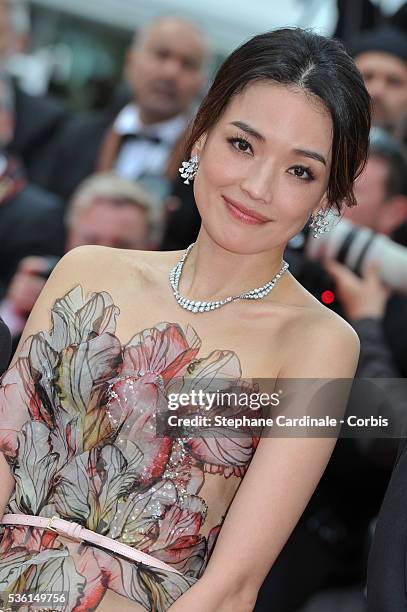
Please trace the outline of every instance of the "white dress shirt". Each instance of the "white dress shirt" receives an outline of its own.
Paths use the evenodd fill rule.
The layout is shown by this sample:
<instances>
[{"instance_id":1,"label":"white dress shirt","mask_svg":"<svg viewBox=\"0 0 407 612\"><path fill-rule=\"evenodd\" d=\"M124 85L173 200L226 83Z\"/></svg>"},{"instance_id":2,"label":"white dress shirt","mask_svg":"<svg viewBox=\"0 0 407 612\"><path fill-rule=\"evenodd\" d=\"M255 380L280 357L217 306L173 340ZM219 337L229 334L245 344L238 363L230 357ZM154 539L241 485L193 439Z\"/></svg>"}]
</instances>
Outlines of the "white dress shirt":
<instances>
[{"instance_id":1,"label":"white dress shirt","mask_svg":"<svg viewBox=\"0 0 407 612\"><path fill-rule=\"evenodd\" d=\"M122 136L139 135L138 139L124 142L118 155L114 169L118 175L126 179L135 180L145 176L162 176L165 171L169 156L177 140L185 129L189 118L185 115L180 115L168 120L146 126L141 123L138 107L134 104L129 104L118 115L113 126L114 131ZM158 138L161 142L156 142L140 137L141 133Z\"/></svg>"}]
</instances>

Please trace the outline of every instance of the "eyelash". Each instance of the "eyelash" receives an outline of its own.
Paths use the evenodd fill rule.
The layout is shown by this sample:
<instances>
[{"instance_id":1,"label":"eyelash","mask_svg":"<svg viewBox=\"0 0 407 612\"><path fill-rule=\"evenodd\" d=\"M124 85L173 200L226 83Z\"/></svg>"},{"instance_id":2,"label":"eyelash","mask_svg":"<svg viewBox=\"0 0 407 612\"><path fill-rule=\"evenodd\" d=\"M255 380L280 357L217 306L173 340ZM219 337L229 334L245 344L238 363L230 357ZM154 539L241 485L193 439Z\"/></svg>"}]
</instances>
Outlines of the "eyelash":
<instances>
[{"instance_id":1,"label":"eyelash","mask_svg":"<svg viewBox=\"0 0 407 612\"><path fill-rule=\"evenodd\" d=\"M248 145L248 146L253 154L253 149L250 143L242 136L238 134L234 137L230 138L227 139L229 143L233 146L234 149L241 153L246 153L247 149L244 151L235 146L236 143Z\"/></svg>"},{"instance_id":2,"label":"eyelash","mask_svg":"<svg viewBox=\"0 0 407 612\"><path fill-rule=\"evenodd\" d=\"M301 165L294 165L296 166L292 166L289 170L296 169L294 170L299 169L304 172L306 172L308 176L306 178L300 177L296 175L291 173L294 176L300 180L307 181L312 181L316 178L315 177L310 167L308 167Z\"/></svg>"},{"instance_id":3,"label":"eyelash","mask_svg":"<svg viewBox=\"0 0 407 612\"><path fill-rule=\"evenodd\" d=\"M241 153L246 154L248 149L244 150L240 149L235 144L242 144L247 145L253 154L253 149L251 145L247 140L247 139L242 136L238 134L234 137L228 138L228 141L234 149ZM312 181L316 178L310 167L305 166L301 165L294 165L289 170L295 170L299 169L304 172L308 175L306 178L300 177L292 173L290 173L298 179L304 181Z\"/></svg>"}]
</instances>

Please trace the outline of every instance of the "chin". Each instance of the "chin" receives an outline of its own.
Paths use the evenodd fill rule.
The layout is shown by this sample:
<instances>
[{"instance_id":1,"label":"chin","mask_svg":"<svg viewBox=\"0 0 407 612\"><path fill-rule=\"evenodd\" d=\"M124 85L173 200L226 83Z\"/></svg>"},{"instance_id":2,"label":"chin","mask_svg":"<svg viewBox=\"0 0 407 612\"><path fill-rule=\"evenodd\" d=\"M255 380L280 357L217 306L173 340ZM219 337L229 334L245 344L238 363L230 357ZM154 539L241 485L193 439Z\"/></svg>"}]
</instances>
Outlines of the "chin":
<instances>
[{"instance_id":1,"label":"chin","mask_svg":"<svg viewBox=\"0 0 407 612\"><path fill-rule=\"evenodd\" d=\"M150 99L150 103L151 109L158 113L165 115L172 115L177 113L176 107L174 105L174 100L163 95L154 93Z\"/></svg>"},{"instance_id":2,"label":"chin","mask_svg":"<svg viewBox=\"0 0 407 612\"><path fill-rule=\"evenodd\" d=\"M242 255L249 255L259 253L268 250L268 245L264 245L263 249L260 244L249 238L248 234L244 230L240 231L231 231L230 226L221 226L218 225L213 228L211 227L205 227L206 232L212 241L221 248L232 253Z\"/></svg>"}]
</instances>

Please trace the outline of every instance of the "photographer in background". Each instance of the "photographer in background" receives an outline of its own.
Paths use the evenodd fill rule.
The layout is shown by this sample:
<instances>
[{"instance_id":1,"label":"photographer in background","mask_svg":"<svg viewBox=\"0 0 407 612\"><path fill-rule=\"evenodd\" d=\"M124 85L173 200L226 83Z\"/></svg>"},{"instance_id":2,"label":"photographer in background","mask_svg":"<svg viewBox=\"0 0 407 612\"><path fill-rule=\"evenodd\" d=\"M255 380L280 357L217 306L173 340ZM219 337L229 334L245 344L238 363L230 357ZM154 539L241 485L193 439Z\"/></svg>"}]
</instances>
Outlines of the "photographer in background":
<instances>
[{"instance_id":1,"label":"photographer in background","mask_svg":"<svg viewBox=\"0 0 407 612\"><path fill-rule=\"evenodd\" d=\"M343 216L354 223L352 232L343 234L343 240L329 244L335 229L315 240L307 231L295 237L284 255L297 279L319 299L329 289L335 297L330 306L350 321L360 336L361 353L357 375L361 377L398 377L407 373L407 296L388 289L380 280L376 265L370 265L360 277L337 260L346 261L346 255L358 242L358 230L368 226L406 245L404 228L407 215L407 163L402 145L382 129L376 128L371 133L370 155L365 170L354 186L357 206L347 209ZM377 515L388 483L396 452L397 440L369 440L369 445L361 444L359 440L339 438L325 472L302 517L261 588L255 612L267 612L270 600L283 612L298 611L308 600L313 611L311 597L321 591L325 592L324 604L318 607L318 595L315 600L315 609L328 609L328 605L336 606L339 600L346 602L349 591L349 609L357 609L354 598L359 591L361 601L366 575L369 526ZM335 259L310 260L307 255L311 243L322 256L324 246L330 246ZM362 247L355 260L362 261L369 251ZM357 388L365 391L362 380ZM311 555L313 560L312 566L308 563Z\"/></svg>"},{"instance_id":2,"label":"photographer in background","mask_svg":"<svg viewBox=\"0 0 407 612\"><path fill-rule=\"evenodd\" d=\"M293 274L319 299L357 326L363 340L363 329L372 330L372 339L381 336L381 340L387 344L399 374L405 376L407 372L407 337L405 323L405 313L407 302L407 168L406 150L403 145L382 128L375 127L371 130L369 159L363 173L355 183L356 206L345 210L339 222L328 221L330 232L321 234L317 239L311 238L308 227L290 241L285 256L293 270ZM365 371L359 376L370 376Z\"/></svg>"},{"instance_id":3,"label":"photographer in background","mask_svg":"<svg viewBox=\"0 0 407 612\"><path fill-rule=\"evenodd\" d=\"M363 77L373 103L373 121L375 125L385 128L395 134L400 124L406 116L407 110L407 38L404 32L396 27L387 24L361 34L354 42L351 49L355 62Z\"/></svg>"},{"instance_id":4,"label":"photographer in background","mask_svg":"<svg viewBox=\"0 0 407 612\"><path fill-rule=\"evenodd\" d=\"M157 247L164 229L165 217L160 201L153 196L137 183L128 181L110 173L99 173L88 178L77 188L67 209L65 218L66 234L65 252L82 245L93 244L126 249L153 250ZM58 258L29 256L22 260L8 288L7 294L0 304L0 314L8 325L13 337L13 348L15 348L30 312Z\"/></svg>"},{"instance_id":5,"label":"photographer in background","mask_svg":"<svg viewBox=\"0 0 407 612\"><path fill-rule=\"evenodd\" d=\"M333 259L324 259L324 267L335 282L337 296L344 315L356 330L361 340L361 353L358 371L360 377L384 377L407 375L407 328L405 315L407 308L407 296L397 292L392 292L380 281L377 265L372 265L361 277ZM357 226L367 227L380 234L386 235L407 247L407 154L402 145L381 128L373 128L371 135L369 159L364 171L355 184L356 207L346 209L344 216Z\"/></svg>"}]
</instances>

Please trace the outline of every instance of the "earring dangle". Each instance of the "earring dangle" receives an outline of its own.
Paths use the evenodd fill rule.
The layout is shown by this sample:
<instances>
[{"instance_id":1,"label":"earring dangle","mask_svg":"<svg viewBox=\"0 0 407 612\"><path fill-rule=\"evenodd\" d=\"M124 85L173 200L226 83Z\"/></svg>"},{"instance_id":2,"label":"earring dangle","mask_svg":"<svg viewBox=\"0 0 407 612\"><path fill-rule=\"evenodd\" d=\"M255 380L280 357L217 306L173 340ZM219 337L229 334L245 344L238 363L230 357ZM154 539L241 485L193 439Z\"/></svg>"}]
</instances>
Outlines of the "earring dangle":
<instances>
[{"instance_id":1,"label":"earring dangle","mask_svg":"<svg viewBox=\"0 0 407 612\"><path fill-rule=\"evenodd\" d=\"M189 181L195 178L198 167L199 159L197 155L195 155L189 159L191 160L181 162L183 163L179 170L182 178L187 179L182 182L188 185L191 183Z\"/></svg>"},{"instance_id":2,"label":"earring dangle","mask_svg":"<svg viewBox=\"0 0 407 612\"><path fill-rule=\"evenodd\" d=\"M321 209L315 215L311 215L311 220L309 226L314 232L312 237L317 238L322 234L330 230L328 218L328 213Z\"/></svg>"}]
</instances>

